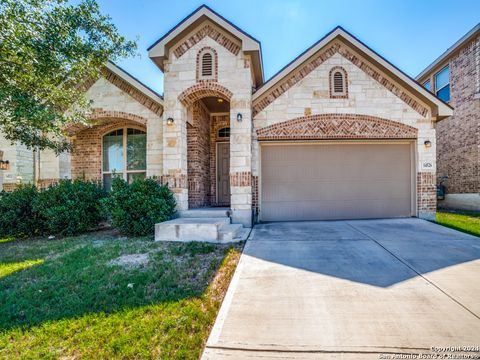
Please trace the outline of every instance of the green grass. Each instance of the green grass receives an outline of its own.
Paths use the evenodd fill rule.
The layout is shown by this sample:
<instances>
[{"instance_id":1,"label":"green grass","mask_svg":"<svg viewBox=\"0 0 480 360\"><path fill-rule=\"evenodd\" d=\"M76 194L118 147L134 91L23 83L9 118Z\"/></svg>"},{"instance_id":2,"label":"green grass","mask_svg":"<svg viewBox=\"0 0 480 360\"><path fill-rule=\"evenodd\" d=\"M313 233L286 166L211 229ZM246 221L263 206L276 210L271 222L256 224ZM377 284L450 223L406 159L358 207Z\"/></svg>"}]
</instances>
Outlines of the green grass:
<instances>
[{"instance_id":1,"label":"green grass","mask_svg":"<svg viewBox=\"0 0 480 360\"><path fill-rule=\"evenodd\" d=\"M480 212L450 212L438 211L436 217L436 223L467 233L478 236L480 236Z\"/></svg>"},{"instance_id":2,"label":"green grass","mask_svg":"<svg viewBox=\"0 0 480 360\"><path fill-rule=\"evenodd\" d=\"M100 359L120 358L125 359L198 359L208 335L239 257L239 248L200 243L177 243L155 242L149 238L124 238L112 233L104 232L81 236L50 240L44 239L18 240L0 243L0 358L49 359L65 358ZM118 257L132 254L148 254L149 261L132 266L118 263Z\"/></svg>"}]
</instances>

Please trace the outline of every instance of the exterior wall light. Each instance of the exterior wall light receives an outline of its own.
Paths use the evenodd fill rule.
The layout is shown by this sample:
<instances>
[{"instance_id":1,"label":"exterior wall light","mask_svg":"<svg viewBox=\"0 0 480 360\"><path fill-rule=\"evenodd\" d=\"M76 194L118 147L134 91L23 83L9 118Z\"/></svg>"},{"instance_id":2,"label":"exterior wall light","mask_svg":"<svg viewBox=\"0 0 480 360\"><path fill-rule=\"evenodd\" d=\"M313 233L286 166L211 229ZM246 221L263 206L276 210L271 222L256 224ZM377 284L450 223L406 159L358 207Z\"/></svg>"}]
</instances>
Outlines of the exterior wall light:
<instances>
[{"instance_id":1,"label":"exterior wall light","mask_svg":"<svg viewBox=\"0 0 480 360\"><path fill-rule=\"evenodd\" d=\"M424 145L426 148L430 148L432 145L431 141L427 140L424 141Z\"/></svg>"},{"instance_id":2,"label":"exterior wall light","mask_svg":"<svg viewBox=\"0 0 480 360\"><path fill-rule=\"evenodd\" d=\"M241 113L237 113L237 121L240 122L241 122L243 118Z\"/></svg>"},{"instance_id":3,"label":"exterior wall light","mask_svg":"<svg viewBox=\"0 0 480 360\"><path fill-rule=\"evenodd\" d=\"M170 118L167 118L166 122L169 126L174 124L174 119L172 117L168 117Z\"/></svg>"}]
</instances>

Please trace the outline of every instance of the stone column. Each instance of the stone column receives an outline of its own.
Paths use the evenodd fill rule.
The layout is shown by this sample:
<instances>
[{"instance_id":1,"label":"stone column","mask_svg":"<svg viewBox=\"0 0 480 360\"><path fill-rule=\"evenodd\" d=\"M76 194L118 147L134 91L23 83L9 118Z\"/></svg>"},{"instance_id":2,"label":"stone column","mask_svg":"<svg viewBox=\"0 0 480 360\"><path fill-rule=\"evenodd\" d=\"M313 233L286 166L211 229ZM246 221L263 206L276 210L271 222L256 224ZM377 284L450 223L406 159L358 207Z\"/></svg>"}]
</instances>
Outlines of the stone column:
<instances>
[{"instance_id":1,"label":"stone column","mask_svg":"<svg viewBox=\"0 0 480 360\"><path fill-rule=\"evenodd\" d=\"M242 97L234 96L231 101L230 120L230 176L232 223L240 223L247 227L252 227L252 178L251 174L252 164L252 155L251 151L252 143L251 133L252 129L251 102L251 94L244 94ZM238 122L236 114L241 114L242 120Z\"/></svg>"},{"instance_id":2,"label":"stone column","mask_svg":"<svg viewBox=\"0 0 480 360\"><path fill-rule=\"evenodd\" d=\"M157 118L149 118L146 125L146 135L147 139L146 150L146 161L147 165L146 176L156 178L160 180L163 173L163 117L159 117Z\"/></svg>"},{"instance_id":3,"label":"stone column","mask_svg":"<svg viewBox=\"0 0 480 360\"><path fill-rule=\"evenodd\" d=\"M167 183L169 187L174 193L177 204L177 210L188 210L188 193L187 170L187 136L186 132L187 112L186 108L179 102L175 100L170 101L165 101L165 110L163 116L163 168L162 183ZM173 124L167 124L168 117L173 119Z\"/></svg>"}]
</instances>

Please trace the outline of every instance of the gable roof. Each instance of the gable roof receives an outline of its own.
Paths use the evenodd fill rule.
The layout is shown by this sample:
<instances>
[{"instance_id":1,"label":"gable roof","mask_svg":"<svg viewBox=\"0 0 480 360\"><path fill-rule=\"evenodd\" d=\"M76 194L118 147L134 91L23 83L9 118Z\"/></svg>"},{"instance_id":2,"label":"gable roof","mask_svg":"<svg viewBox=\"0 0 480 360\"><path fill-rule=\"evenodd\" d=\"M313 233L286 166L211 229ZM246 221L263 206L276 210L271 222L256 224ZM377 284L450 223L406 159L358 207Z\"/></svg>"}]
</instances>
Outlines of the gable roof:
<instances>
[{"instance_id":1,"label":"gable roof","mask_svg":"<svg viewBox=\"0 0 480 360\"><path fill-rule=\"evenodd\" d=\"M148 48L148 55L163 72L163 60L168 59L170 52L170 46L188 34L192 30L206 20L211 21L232 35L241 42L241 50L246 54L251 56L256 86L260 86L264 81L262 57L261 52L261 45L259 41L214 11L206 5L202 5L182 20L173 28Z\"/></svg>"},{"instance_id":2,"label":"gable roof","mask_svg":"<svg viewBox=\"0 0 480 360\"><path fill-rule=\"evenodd\" d=\"M416 80L419 81L428 74L434 70L445 61L458 50L468 43L475 37L480 35L480 23L475 26L466 34L456 42L421 72L416 76Z\"/></svg>"},{"instance_id":3,"label":"gable roof","mask_svg":"<svg viewBox=\"0 0 480 360\"><path fill-rule=\"evenodd\" d=\"M438 120L452 115L452 107L438 98L419 84L412 78L406 74L382 57L340 26L338 26L288 64L261 86L253 95L254 102L267 95L270 90L282 82L293 72L299 68L321 50L335 40L339 40L356 51L399 84L413 94L419 99L429 105L432 109L432 115Z\"/></svg>"},{"instance_id":4,"label":"gable roof","mask_svg":"<svg viewBox=\"0 0 480 360\"><path fill-rule=\"evenodd\" d=\"M160 116L162 115L164 106L162 96L144 84L127 72L109 60L102 71L102 77L107 81L121 90L147 108ZM91 87L97 80L92 79L85 84L85 90Z\"/></svg>"},{"instance_id":5,"label":"gable roof","mask_svg":"<svg viewBox=\"0 0 480 360\"><path fill-rule=\"evenodd\" d=\"M120 67L111 61L107 61L106 68L115 74L142 93L156 102L163 107L163 96L159 94L155 91L146 85L141 82L136 78L125 70Z\"/></svg>"}]
</instances>

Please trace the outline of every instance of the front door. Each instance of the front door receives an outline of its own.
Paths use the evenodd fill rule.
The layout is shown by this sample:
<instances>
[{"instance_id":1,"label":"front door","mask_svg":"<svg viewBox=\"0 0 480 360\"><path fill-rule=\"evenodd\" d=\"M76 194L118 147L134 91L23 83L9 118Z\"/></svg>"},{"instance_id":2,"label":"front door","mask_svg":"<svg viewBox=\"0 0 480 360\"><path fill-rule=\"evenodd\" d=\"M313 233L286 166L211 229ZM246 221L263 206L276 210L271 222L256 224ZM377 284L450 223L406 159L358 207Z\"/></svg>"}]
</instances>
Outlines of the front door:
<instances>
[{"instance_id":1,"label":"front door","mask_svg":"<svg viewBox=\"0 0 480 360\"><path fill-rule=\"evenodd\" d=\"M218 205L230 205L230 183L229 179L230 157L230 143L217 143L217 201Z\"/></svg>"}]
</instances>

